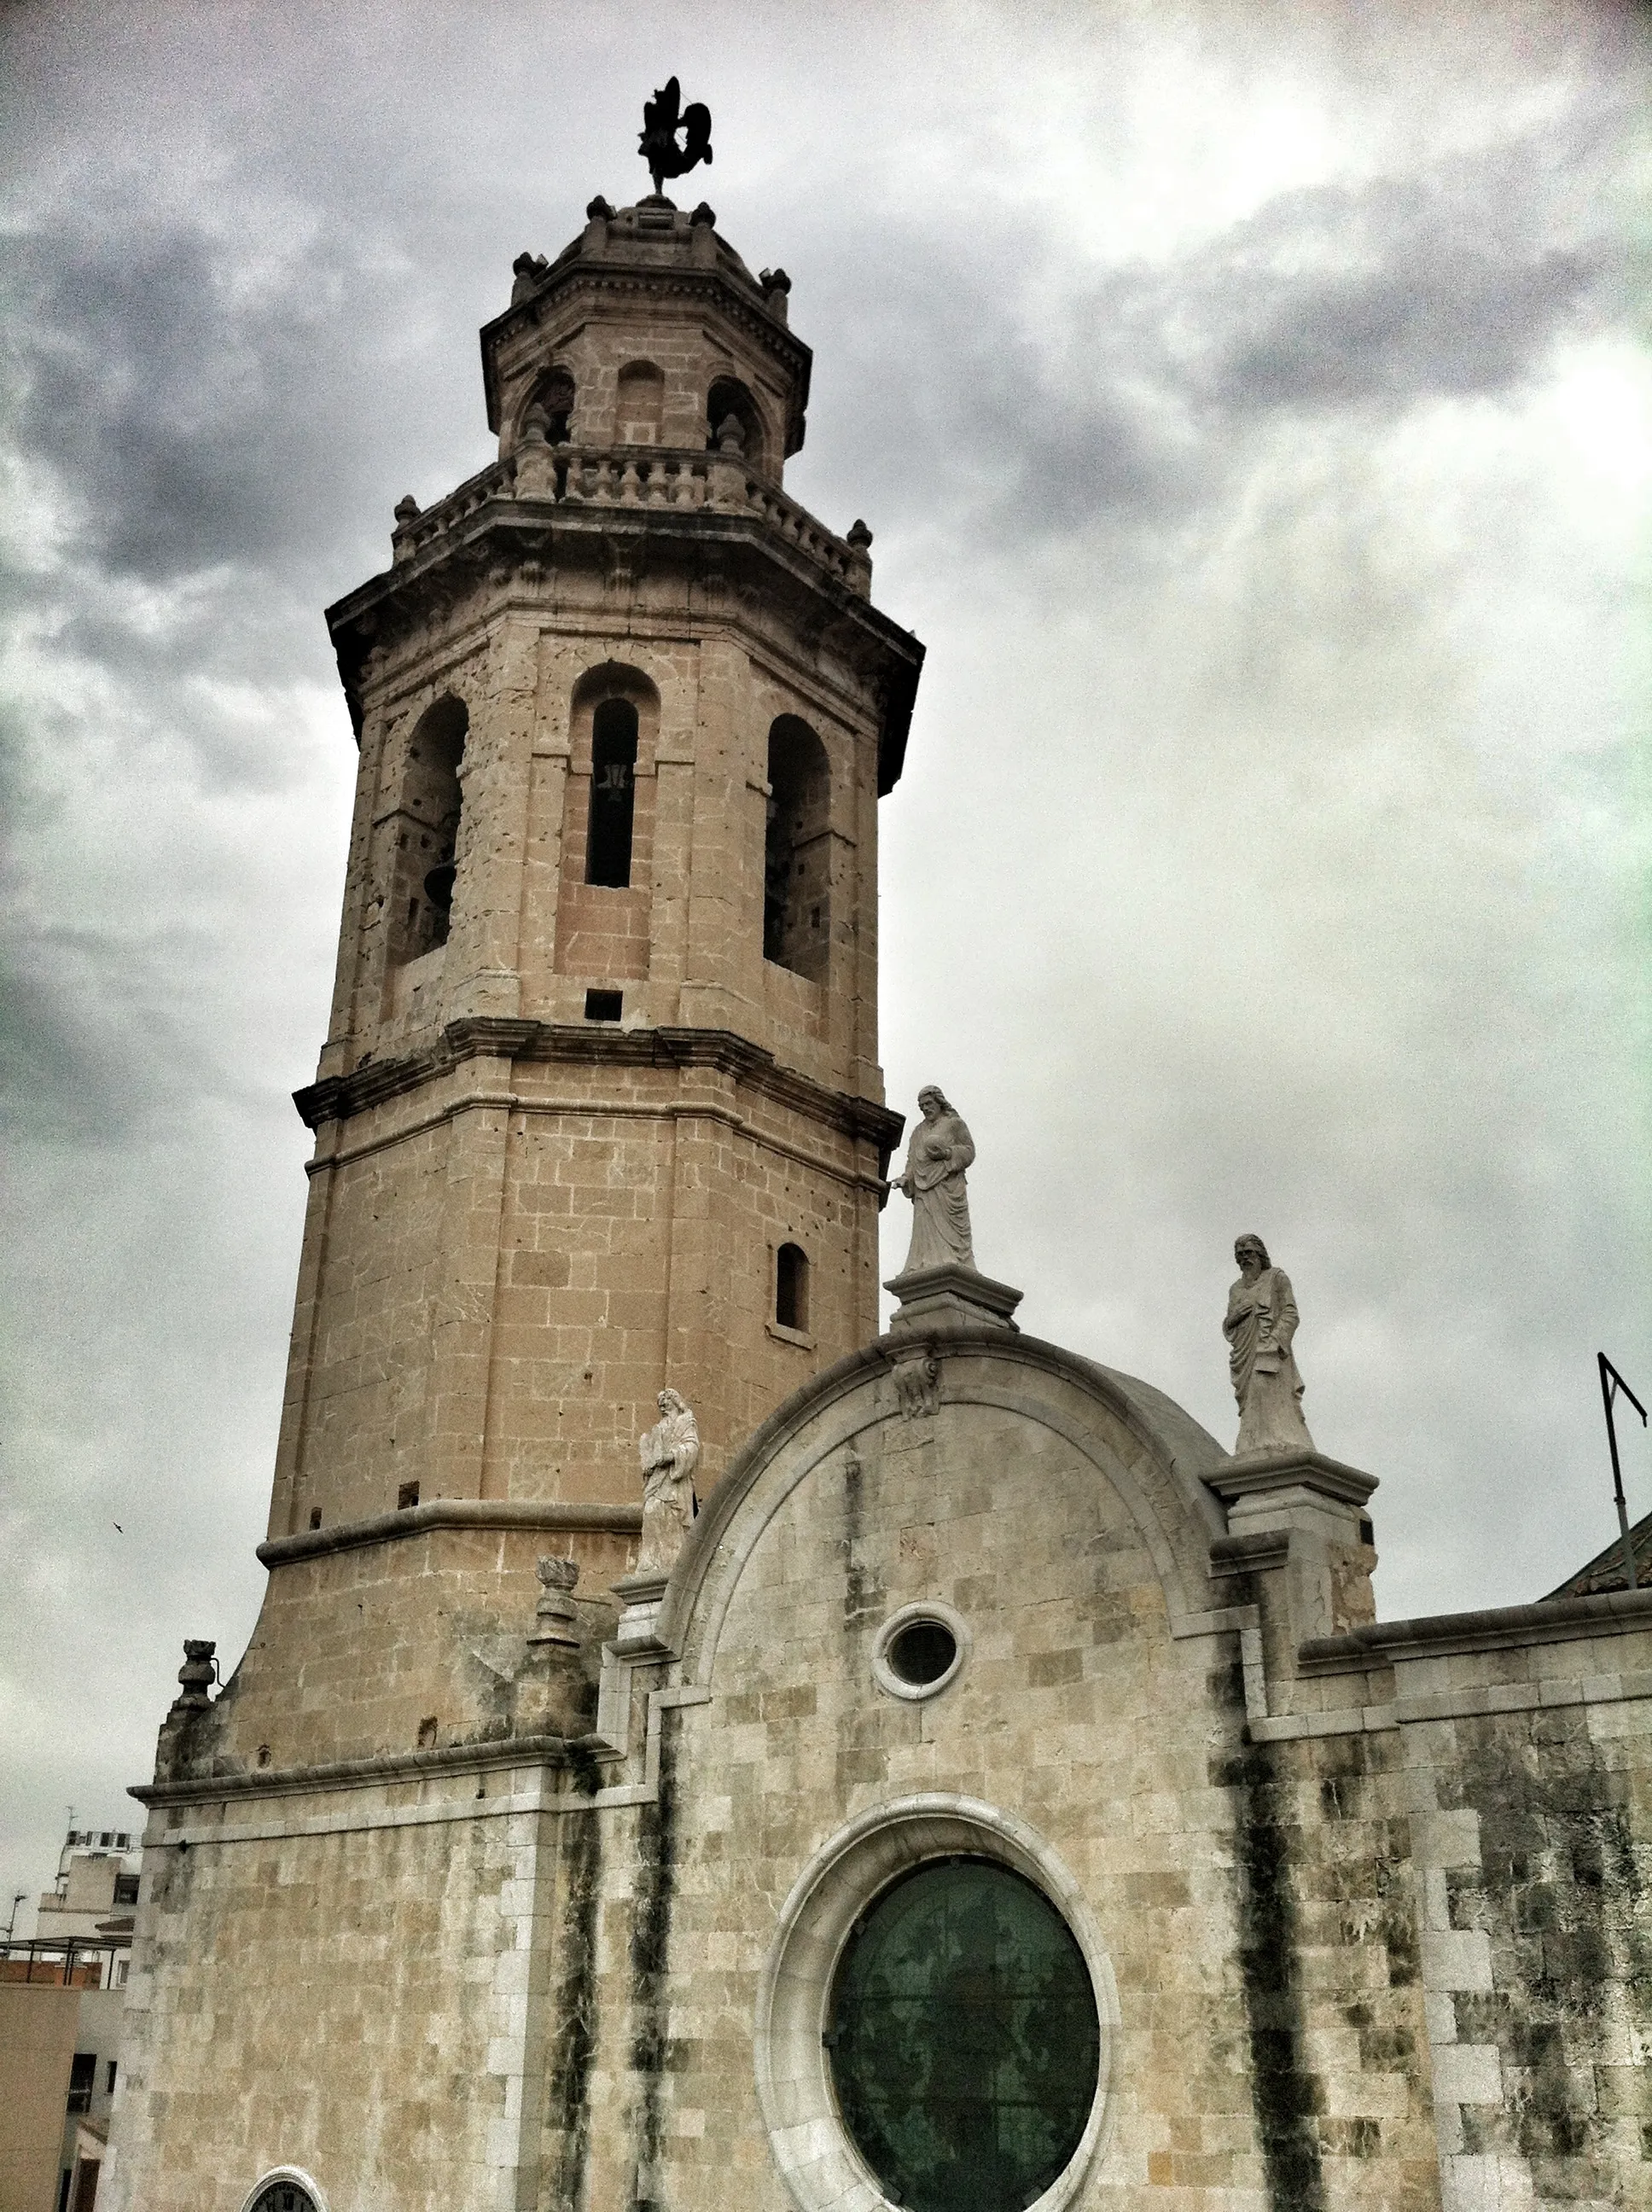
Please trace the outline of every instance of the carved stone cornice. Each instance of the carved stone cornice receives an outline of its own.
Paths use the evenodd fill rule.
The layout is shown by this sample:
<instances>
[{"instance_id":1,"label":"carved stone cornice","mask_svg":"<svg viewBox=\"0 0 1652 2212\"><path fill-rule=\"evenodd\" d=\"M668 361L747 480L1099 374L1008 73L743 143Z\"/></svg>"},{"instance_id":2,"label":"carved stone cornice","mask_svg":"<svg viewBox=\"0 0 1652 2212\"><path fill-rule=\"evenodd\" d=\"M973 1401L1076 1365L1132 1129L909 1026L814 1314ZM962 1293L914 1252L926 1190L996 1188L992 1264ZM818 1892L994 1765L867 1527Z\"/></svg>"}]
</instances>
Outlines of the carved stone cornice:
<instances>
[{"instance_id":1,"label":"carved stone cornice","mask_svg":"<svg viewBox=\"0 0 1652 2212\"><path fill-rule=\"evenodd\" d=\"M269 1540L257 1547L256 1557L269 1570L343 1551L404 1540L437 1529L637 1534L641 1528L641 1505L512 1499L471 1499L436 1498L411 1507Z\"/></svg>"},{"instance_id":2,"label":"carved stone cornice","mask_svg":"<svg viewBox=\"0 0 1652 2212\"><path fill-rule=\"evenodd\" d=\"M499 1017L468 1017L449 1023L433 1045L393 1059L373 1060L343 1076L325 1078L292 1094L301 1116L313 1130L331 1121L343 1121L447 1075L463 1062L480 1057L620 1068L649 1066L714 1069L850 1137L877 1144L882 1174L904 1127L904 1116L872 1100L829 1088L779 1062L773 1053L729 1030L675 1027L624 1030L580 1024L556 1024Z\"/></svg>"},{"instance_id":3,"label":"carved stone cornice","mask_svg":"<svg viewBox=\"0 0 1652 2212\"><path fill-rule=\"evenodd\" d=\"M848 549L779 494L767 495L787 524L781 528L756 505L724 511L706 504L689 507L530 495L513 489L510 464L495 461L410 527L418 543L392 566L328 607L326 617L358 740L363 716L362 678L368 653L428 625L469 589L525 589L525 577L534 574L536 597L557 576L582 572L606 585L619 566L629 574L679 574L689 588L711 589L737 613L742 592L771 603L793 627L830 635L843 657L859 670L879 703L878 792L887 795L901 773L925 647L836 572ZM723 619L726 610L714 604L699 611L701 620Z\"/></svg>"}]
</instances>

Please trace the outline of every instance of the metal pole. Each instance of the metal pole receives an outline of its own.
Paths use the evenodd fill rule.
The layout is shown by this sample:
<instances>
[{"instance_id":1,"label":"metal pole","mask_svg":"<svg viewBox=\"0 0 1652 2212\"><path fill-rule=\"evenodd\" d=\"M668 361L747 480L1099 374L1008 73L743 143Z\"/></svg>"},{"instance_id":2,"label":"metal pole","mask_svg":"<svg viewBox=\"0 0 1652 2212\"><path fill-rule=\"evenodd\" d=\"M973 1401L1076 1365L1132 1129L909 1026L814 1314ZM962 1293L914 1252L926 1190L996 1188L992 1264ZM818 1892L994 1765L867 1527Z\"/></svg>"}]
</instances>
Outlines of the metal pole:
<instances>
[{"instance_id":1,"label":"metal pole","mask_svg":"<svg viewBox=\"0 0 1652 2212\"><path fill-rule=\"evenodd\" d=\"M1619 1388L1641 1416L1644 1426L1648 1422L1648 1412L1603 1352L1597 1353L1597 1358L1608 1434L1616 1507L1621 1534L1627 1589L1632 1592L1638 1589L1634 1553L1631 1535L1615 1432L1613 1401Z\"/></svg>"}]
</instances>

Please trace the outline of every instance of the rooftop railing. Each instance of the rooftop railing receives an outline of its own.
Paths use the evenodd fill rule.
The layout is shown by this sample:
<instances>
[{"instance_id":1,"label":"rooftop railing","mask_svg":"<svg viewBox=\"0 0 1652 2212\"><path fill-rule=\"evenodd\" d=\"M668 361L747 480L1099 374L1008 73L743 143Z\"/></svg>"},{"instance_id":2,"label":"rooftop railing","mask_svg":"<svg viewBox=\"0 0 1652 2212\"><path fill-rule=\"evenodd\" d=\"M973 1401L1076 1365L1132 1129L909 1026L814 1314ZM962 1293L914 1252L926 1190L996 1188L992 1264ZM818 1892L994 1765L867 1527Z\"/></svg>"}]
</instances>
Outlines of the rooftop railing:
<instances>
[{"instance_id":1,"label":"rooftop railing","mask_svg":"<svg viewBox=\"0 0 1652 2212\"><path fill-rule=\"evenodd\" d=\"M0 1940L0 1982L93 1989L124 1986L131 1945L131 1935Z\"/></svg>"}]
</instances>

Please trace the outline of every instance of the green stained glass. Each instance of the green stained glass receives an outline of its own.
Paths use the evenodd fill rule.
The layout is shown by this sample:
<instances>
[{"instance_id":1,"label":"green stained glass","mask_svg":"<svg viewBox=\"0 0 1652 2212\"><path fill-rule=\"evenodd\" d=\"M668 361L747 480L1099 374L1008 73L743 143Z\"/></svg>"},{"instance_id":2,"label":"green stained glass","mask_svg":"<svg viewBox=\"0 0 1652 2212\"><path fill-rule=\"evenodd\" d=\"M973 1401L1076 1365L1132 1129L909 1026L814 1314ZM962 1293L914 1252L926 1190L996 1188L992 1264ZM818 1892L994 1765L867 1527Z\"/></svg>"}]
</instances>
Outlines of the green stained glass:
<instances>
[{"instance_id":1,"label":"green stained glass","mask_svg":"<svg viewBox=\"0 0 1652 2212\"><path fill-rule=\"evenodd\" d=\"M827 2042L840 2111L853 2142L890 2200L915 2212L1022 2212L1061 2173L1081 2140L1099 2081L1100 2039L1095 1996L1082 1953L1062 1917L1033 1884L994 1861L938 1861L904 1877L876 1899L850 1938L835 1980Z\"/></svg>"}]
</instances>

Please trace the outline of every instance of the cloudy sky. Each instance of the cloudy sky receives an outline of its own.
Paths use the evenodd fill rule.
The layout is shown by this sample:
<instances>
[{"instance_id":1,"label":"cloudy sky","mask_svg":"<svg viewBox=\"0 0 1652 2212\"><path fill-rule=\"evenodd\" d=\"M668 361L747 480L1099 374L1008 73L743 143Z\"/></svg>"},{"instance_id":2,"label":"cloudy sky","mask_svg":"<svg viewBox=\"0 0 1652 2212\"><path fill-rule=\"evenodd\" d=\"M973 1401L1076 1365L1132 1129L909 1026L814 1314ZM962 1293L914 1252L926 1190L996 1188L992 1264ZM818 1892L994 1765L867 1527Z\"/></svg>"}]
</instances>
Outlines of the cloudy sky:
<instances>
[{"instance_id":1,"label":"cloudy sky","mask_svg":"<svg viewBox=\"0 0 1652 2212\"><path fill-rule=\"evenodd\" d=\"M1634 613L1645 586L1652 386L1643 316L1648 49L1629 10L1605 6L1153 5L439 4L58 5L0 14L3 639L4 1039L9 1087L1 1903L48 1880L64 1826L131 1821L186 1632L237 1657L253 1620L307 1152L288 1094L312 1074L326 1014L354 753L319 611L385 562L396 497L430 501L489 459L475 331L505 304L518 251L557 252L594 193L636 198L641 100L672 70L716 118L708 197L747 261L790 270L794 325L817 353L808 442L787 485L828 523L875 530L876 597L930 648L904 782L884 806L884 1058L895 1103L939 1080L973 1124L980 1262L1025 1288L1025 1325L1161 1385L1232 1442L1221 1318L1236 1231L1260 1229L1297 1285L1309 1419L1320 1448L1374 1471L1384 1614L1519 1601L1546 1591L1613 1533L1594 1354L1604 1346L1649 1396L1645 660ZM1652 1509L1652 1444L1625 1439L1634 1509Z\"/></svg>"}]
</instances>

